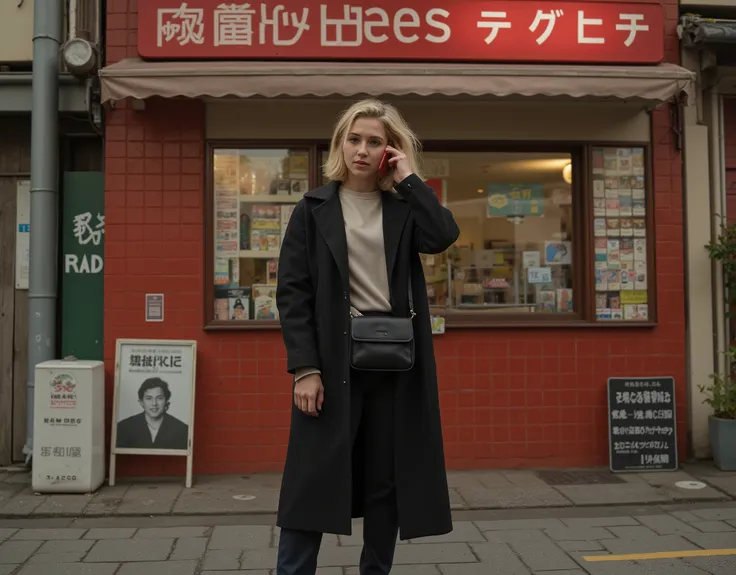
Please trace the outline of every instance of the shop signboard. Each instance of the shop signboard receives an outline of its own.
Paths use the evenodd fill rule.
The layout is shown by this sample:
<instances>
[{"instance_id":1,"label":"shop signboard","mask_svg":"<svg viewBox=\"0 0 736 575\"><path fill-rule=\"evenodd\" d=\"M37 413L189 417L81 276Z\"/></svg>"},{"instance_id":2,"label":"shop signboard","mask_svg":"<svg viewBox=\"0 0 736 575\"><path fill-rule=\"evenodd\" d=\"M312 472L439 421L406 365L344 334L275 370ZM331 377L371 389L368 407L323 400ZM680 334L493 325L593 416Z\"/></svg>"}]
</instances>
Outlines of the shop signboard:
<instances>
[{"instance_id":1,"label":"shop signboard","mask_svg":"<svg viewBox=\"0 0 736 575\"><path fill-rule=\"evenodd\" d=\"M193 464L193 439L196 373L196 340L183 340L117 339L116 344L113 409L112 415L109 484L114 486L116 477L116 454L130 454L158 456L185 456L187 460L185 486L191 488Z\"/></svg>"},{"instance_id":2,"label":"shop signboard","mask_svg":"<svg viewBox=\"0 0 736 575\"><path fill-rule=\"evenodd\" d=\"M104 272L104 238L105 230L104 201L104 174L100 172L64 172L63 204L61 221L62 243L61 310L62 315L61 330L61 345L62 357L73 356L80 359L103 360Z\"/></svg>"},{"instance_id":3,"label":"shop signboard","mask_svg":"<svg viewBox=\"0 0 736 575\"><path fill-rule=\"evenodd\" d=\"M611 472L677 471L678 465L674 377L618 377L608 379L609 460Z\"/></svg>"},{"instance_id":4,"label":"shop signboard","mask_svg":"<svg viewBox=\"0 0 736 575\"><path fill-rule=\"evenodd\" d=\"M368 4L309 0L296 0L285 5L281 2L248 2L241 0L147 0L138 4L138 53L145 59L234 59L408 61L426 61L656 64L664 59L664 13L660 2L583 2L451 0L428 3L424 0L405 0L397 4L391 0L377 0Z\"/></svg>"}]
</instances>

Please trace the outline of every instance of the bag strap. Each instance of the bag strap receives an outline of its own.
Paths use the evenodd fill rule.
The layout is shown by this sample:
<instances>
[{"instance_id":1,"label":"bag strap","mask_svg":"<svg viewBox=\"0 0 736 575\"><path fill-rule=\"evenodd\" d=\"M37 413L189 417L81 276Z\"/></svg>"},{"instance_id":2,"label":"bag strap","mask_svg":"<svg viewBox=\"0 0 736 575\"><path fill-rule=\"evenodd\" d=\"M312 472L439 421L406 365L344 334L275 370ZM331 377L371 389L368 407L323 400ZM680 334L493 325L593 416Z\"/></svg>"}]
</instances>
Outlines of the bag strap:
<instances>
[{"instance_id":1,"label":"bag strap","mask_svg":"<svg viewBox=\"0 0 736 575\"><path fill-rule=\"evenodd\" d=\"M414 308L413 296L412 292L411 269L409 269L408 280L408 296L409 300L410 318L414 318L416 315Z\"/></svg>"}]
</instances>

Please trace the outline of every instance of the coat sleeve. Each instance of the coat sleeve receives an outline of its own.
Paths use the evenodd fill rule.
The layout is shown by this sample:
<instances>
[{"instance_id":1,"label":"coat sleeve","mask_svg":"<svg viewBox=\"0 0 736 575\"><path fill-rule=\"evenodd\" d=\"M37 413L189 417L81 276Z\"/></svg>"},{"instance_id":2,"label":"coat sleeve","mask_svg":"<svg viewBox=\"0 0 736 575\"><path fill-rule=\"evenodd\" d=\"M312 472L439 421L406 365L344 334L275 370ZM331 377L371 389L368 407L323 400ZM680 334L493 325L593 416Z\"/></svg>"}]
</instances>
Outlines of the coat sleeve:
<instances>
[{"instance_id":1,"label":"coat sleeve","mask_svg":"<svg viewBox=\"0 0 736 575\"><path fill-rule=\"evenodd\" d=\"M432 188L426 185L415 173L396 184L395 189L409 204L414 222L414 243L416 248L420 253L435 254L443 252L453 245L459 236L460 231L451 211L440 204L438 199Z\"/></svg>"},{"instance_id":2,"label":"coat sleeve","mask_svg":"<svg viewBox=\"0 0 736 575\"><path fill-rule=\"evenodd\" d=\"M280 252L276 298L283 338L287 354L287 371L293 375L298 368L308 367L320 370L321 364L317 344L315 314L315 292L308 263L306 228L305 222L307 213L302 200L295 207L286 230Z\"/></svg>"}]
</instances>

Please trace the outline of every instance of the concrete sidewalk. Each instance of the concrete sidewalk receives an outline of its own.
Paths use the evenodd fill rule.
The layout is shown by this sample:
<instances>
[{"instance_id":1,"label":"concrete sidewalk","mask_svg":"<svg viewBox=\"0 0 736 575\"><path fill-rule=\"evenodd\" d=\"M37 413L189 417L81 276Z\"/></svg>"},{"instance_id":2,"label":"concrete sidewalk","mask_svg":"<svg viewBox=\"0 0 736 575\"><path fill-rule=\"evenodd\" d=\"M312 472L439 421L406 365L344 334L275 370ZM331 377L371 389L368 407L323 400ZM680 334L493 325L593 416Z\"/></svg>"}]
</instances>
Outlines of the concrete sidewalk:
<instances>
[{"instance_id":1,"label":"concrete sidewalk","mask_svg":"<svg viewBox=\"0 0 736 575\"><path fill-rule=\"evenodd\" d=\"M571 508L459 512L474 517L456 518L453 533L398 543L391 575L733 575L736 571L736 502L646 507ZM0 520L0 575L221 575L274 575L280 529L267 522L253 523L264 516L229 516L205 517L127 517ZM356 575L362 543L362 522L354 521L351 536L325 535L319 555L317 575Z\"/></svg>"},{"instance_id":2,"label":"concrete sidewalk","mask_svg":"<svg viewBox=\"0 0 736 575\"><path fill-rule=\"evenodd\" d=\"M527 509L602 506L663 505L681 503L731 501L736 499L736 473L724 473L707 464L685 465L680 471L669 473L611 474L607 469L561 470L453 471L448 473L452 506L455 511L494 509ZM30 486L30 475L24 471L0 470L0 518L87 517L109 517L274 514L277 509L280 475L224 476L195 476L192 489L183 488L183 477L134 480L120 479L114 487L103 485L96 493L83 495L35 495ZM703 482L705 486L693 489L693 482Z\"/></svg>"}]
</instances>

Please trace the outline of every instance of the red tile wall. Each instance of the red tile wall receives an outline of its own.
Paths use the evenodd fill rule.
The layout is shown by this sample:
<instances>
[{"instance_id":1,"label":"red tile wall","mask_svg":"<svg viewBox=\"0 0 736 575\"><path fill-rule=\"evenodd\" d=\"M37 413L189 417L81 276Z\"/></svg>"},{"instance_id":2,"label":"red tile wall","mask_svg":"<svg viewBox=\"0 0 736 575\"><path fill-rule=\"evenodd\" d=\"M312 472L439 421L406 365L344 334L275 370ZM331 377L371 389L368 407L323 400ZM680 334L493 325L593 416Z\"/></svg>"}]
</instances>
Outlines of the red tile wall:
<instances>
[{"instance_id":1,"label":"red tile wall","mask_svg":"<svg viewBox=\"0 0 736 575\"><path fill-rule=\"evenodd\" d=\"M291 396L280 332L203 332L203 294L203 253L204 105L198 101L152 101L140 113L121 102L106 116L106 168L105 358L107 369L108 422L110 417L116 337L195 338L199 346L196 399L194 473L240 473L280 471L286 450ZM683 280L683 235L681 157L674 149L666 107L653 115L656 256L659 324L655 329L553 329L453 330L435 339L448 467L477 468L607 465L606 379L612 376L674 376L677 380L679 440L683 456L686 432L685 343ZM136 55L136 0L108 0L108 63ZM119 475L183 474L184 458L118 456ZM668 61L677 62L677 0L666 0L667 34L665 39ZM166 294L165 323L144 323L144 294L153 292Z\"/></svg>"},{"instance_id":2,"label":"red tile wall","mask_svg":"<svg viewBox=\"0 0 736 575\"><path fill-rule=\"evenodd\" d=\"M725 153L726 186L727 200L727 212L729 221L732 223L736 222L736 97L732 97L724 100L724 119Z\"/></svg>"}]
</instances>

